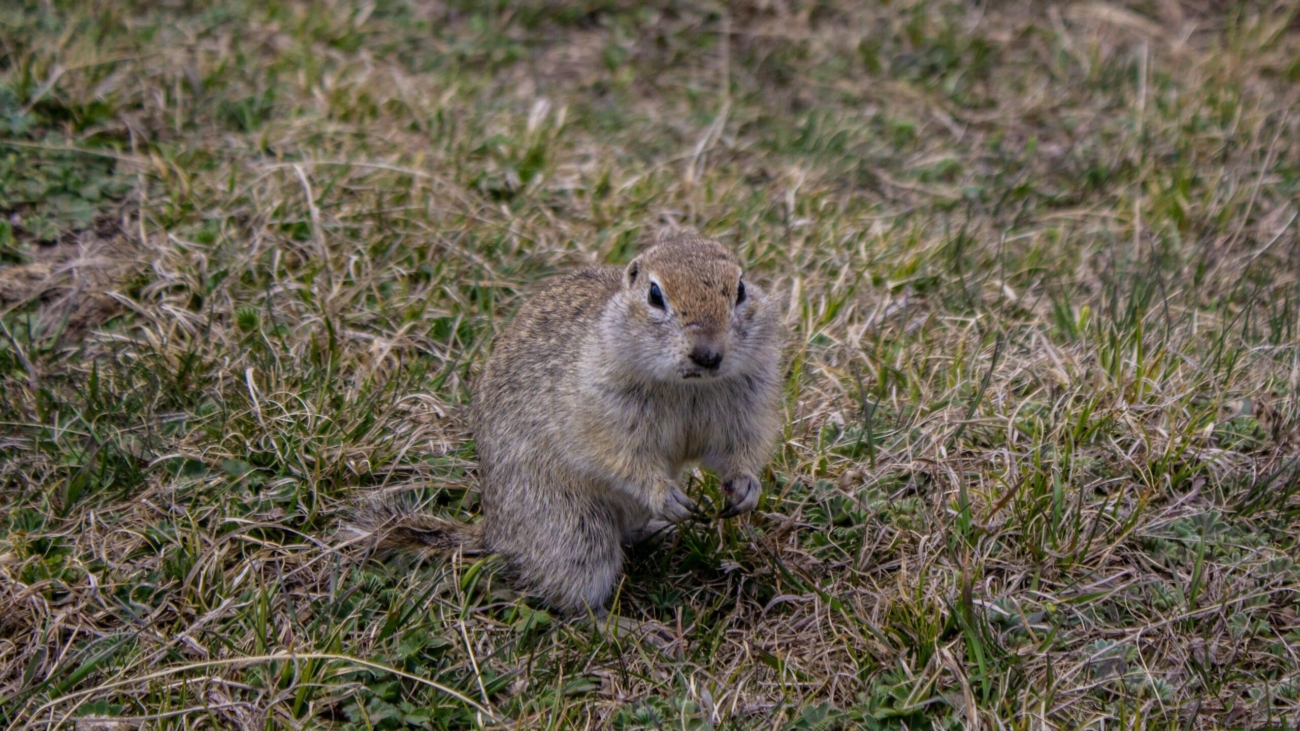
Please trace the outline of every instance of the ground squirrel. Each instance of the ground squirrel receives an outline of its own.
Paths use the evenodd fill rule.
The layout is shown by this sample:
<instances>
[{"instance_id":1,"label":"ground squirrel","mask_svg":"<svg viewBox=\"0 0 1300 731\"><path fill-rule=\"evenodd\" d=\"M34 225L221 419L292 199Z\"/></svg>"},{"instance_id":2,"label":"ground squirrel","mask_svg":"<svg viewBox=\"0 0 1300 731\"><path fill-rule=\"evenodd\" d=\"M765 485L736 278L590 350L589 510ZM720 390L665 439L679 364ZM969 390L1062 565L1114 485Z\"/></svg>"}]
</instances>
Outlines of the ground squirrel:
<instances>
[{"instance_id":1,"label":"ground squirrel","mask_svg":"<svg viewBox=\"0 0 1300 731\"><path fill-rule=\"evenodd\" d=\"M414 547L436 554L462 547L501 554L515 582L565 614L602 613L621 572L624 545L687 519L697 508L679 486L679 479L690 466L698 463L718 474L727 503L724 518L754 509L761 493L757 476L769 458L781 425L780 329L776 309L761 290L744 279L740 260L718 242L693 236L664 238L623 267L591 267L549 281L534 291L496 342L474 391L471 414L480 465L482 520L477 526L415 515L390 515L382 545L389 548Z\"/></svg>"}]
</instances>

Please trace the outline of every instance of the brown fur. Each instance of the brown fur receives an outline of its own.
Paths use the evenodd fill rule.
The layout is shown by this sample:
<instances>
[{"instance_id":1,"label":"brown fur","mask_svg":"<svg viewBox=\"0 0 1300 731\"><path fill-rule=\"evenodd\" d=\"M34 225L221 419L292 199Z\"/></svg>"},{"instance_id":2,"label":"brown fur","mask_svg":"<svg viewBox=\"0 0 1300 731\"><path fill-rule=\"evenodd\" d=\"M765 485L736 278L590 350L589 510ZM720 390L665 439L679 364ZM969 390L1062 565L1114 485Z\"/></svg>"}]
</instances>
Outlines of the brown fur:
<instances>
[{"instance_id":1,"label":"brown fur","mask_svg":"<svg viewBox=\"0 0 1300 731\"><path fill-rule=\"evenodd\" d=\"M663 240L623 267L592 267L546 282L534 292L499 338L476 386L472 411L480 461L482 497L481 547L502 555L518 583L564 613L601 612L621 572L622 545L687 518L694 504L679 490L678 479L689 466L700 463L719 474L733 514L753 509L758 500L758 474L769 457L780 427L780 336L775 311L759 288L747 280L745 301L737 305L737 290L742 272L739 260L717 242L689 236ZM391 538L420 548L465 546L479 536L467 536L447 522L399 523ZM700 345L722 355L716 370L702 367L690 355ZM663 310L648 304L649 284L658 284L667 303Z\"/></svg>"},{"instance_id":2,"label":"brown fur","mask_svg":"<svg viewBox=\"0 0 1300 731\"><path fill-rule=\"evenodd\" d=\"M441 557L458 552L466 556L483 553L481 524L470 524L415 512L394 504L373 501L358 508L350 521L351 527L357 532L374 536L376 540L373 546L376 555L384 556L399 552L414 553L423 559Z\"/></svg>"}]
</instances>

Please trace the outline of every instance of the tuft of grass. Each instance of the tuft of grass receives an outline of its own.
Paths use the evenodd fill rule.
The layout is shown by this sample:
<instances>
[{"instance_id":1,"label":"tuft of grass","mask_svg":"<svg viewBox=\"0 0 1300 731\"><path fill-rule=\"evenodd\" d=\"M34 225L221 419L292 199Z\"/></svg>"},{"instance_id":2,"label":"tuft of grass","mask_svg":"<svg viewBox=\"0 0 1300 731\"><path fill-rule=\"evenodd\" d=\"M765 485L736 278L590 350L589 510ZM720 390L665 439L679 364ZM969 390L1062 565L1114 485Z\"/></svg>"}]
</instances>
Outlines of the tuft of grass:
<instances>
[{"instance_id":1,"label":"tuft of grass","mask_svg":"<svg viewBox=\"0 0 1300 731\"><path fill-rule=\"evenodd\" d=\"M10 2L0 12L0 721L12 727L616 728L1287 727L1300 714L1297 369L1300 34L1292 4L848 2L661 4L598 1L309 3L290 0L226 5ZM766 475L761 511L737 521L689 526L666 546L633 548L613 612L656 629L647 636L561 622L507 586L494 560L373 561L338 530L352 503L379 495L471 521L478 506L466 405L490 341L535 280L586 262L623 262L658 231L692 228L732 244L774 293L790 333L785 438ZM718 498L708 475L691 489Z\"/></svg>"}]
</instances>

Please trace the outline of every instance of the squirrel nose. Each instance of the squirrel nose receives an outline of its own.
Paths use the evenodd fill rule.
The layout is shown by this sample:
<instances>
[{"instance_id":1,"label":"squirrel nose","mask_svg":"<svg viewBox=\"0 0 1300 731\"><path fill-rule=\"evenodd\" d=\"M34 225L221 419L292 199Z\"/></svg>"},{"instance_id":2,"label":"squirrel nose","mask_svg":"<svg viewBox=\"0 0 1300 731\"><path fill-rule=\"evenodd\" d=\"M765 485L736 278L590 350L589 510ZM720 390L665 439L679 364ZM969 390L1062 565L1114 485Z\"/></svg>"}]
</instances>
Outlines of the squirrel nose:
<instances>
[{"instance_id":1,"label":"squirrel nose","mask_svg":"<svg viewBox=\"0 0 1300 731\"><path fill-rule=\"evenodd\" d=\"M697 365L708 370L716 370L722 361L723 357L722 353L710 347L703 345L697 345L692 349L689 358Z\"/></svg>"}]
</instances>

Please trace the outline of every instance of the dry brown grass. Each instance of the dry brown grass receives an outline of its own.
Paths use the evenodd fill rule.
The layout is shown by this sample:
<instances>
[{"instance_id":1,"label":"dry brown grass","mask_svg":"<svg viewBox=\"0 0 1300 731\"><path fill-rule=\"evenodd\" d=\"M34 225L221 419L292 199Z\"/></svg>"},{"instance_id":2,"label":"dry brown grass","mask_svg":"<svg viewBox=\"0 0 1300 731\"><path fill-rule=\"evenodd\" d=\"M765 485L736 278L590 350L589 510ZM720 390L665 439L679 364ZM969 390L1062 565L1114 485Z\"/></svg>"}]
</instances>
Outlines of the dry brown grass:
<instances>
[{"instance_id":1,"label":"dry brown grass","mask_svg":"<svg viewBox=\"0 0 1300 731\"><path fill-rule=\"evenodd\" d=\"M0 718L17 727L459 727L498 724L526 728L1292 727L1300 710L1300 576L1296 540L1300 157L1300 26L1288 4L1140 3L754 2L647 9L617 1L580 3L254 3L220 7L37 3L0 10L0 189L0 430ZM622 261L657 231L694 228L732 244L781 298L790 330L789 428L754 517L688 529L667 550L635 550L615 610L662 628L655 641L558 622L502 584L491 561L375 562L337 530L350 504L378 493L472 520L474 453L463 410L485 349L529 282L584 261Z\"/></svg>"}]
</instances>

